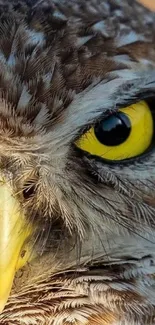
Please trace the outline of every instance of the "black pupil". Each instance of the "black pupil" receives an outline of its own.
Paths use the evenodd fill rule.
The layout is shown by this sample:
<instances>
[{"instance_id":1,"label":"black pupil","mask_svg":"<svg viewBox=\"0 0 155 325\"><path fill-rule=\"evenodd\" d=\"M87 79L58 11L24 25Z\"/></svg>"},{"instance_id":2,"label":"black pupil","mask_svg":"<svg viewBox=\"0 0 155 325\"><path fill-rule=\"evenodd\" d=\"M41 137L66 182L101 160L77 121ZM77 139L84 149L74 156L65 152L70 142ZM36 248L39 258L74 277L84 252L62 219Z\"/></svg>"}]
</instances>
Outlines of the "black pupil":
<instances>
[{"instance_id":1,"label":"black pupil","mask_svg":"<svg viewBox=\"0 0 155 325\"><path fill-rule=\"evenodd\" d=\"M117 112L119 113L114 114L109 117L105 119L95 126L94 130L97 138L101 143L107 146L116 146L122 144L128 138L131 131L131 124L130 120L128 116L122 112Z\"/></svg>"}]
</instances>

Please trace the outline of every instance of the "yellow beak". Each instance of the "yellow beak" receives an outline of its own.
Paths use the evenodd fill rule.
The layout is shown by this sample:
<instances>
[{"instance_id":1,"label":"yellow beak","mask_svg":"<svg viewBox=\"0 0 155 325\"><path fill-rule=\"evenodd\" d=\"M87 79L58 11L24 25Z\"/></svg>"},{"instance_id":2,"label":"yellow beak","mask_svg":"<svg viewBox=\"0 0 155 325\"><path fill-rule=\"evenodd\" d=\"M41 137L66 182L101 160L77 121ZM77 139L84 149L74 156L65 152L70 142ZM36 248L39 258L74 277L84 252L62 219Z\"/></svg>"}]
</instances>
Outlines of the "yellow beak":
<instances>
[{"instance_id":1,"label":"yellow beak","mask_svg":"<svg viewBox=\"0 0 155 325\"><path fill-rule=\"evenodd\" d=\"M31 250L26 241L32 232L31 226L26 222L25 218L21 210L20 205L16 198L12 194L11 188L1 177L0 182L0 314L4 308L9 296L13 282L16 271L23 266L30 259Z\"/></svg>"}]
</instances>

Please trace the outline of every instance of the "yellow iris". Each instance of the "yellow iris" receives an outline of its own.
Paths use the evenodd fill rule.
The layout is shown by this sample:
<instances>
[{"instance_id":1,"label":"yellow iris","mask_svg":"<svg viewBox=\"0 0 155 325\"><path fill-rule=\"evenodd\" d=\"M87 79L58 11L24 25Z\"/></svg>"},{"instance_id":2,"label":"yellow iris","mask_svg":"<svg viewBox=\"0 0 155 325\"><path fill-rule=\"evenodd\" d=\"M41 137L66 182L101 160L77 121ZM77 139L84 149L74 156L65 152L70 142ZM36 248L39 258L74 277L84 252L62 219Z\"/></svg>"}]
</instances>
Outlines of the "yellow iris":
<instances>
[{"instance_id":1,"label":"yellow iris","mask_svg":"<svg viewBox=\"0 0 155 325\"><path fill-rule=\"evenodd\" d=\"M145 152L150 145L153 137L154 127L153 118L150 109L148 105L145 101L140 101L142 102L137 103L125 108L119 110L118 113L121 112L125 115L128 120L130 124L130 131L127 137L120 144L114 145L107 145L107 141L104 143L99 140L96 135L94 126L91 128L76 141L76 146L92 155L95 155L108 160L121 160L131 158L139 155ZM117 138L117 130L121 133L121 129L116 128L113 138L115 144L115 138ZM111 136L110 130L102 135L107 137ZM110 121L111 115L109 117L109 125ZM108 119L106 119L107 124ZM104 126L104 119L103 124ZM117 115L112 115L113 116Z\"/></svg>"}]
</instances>

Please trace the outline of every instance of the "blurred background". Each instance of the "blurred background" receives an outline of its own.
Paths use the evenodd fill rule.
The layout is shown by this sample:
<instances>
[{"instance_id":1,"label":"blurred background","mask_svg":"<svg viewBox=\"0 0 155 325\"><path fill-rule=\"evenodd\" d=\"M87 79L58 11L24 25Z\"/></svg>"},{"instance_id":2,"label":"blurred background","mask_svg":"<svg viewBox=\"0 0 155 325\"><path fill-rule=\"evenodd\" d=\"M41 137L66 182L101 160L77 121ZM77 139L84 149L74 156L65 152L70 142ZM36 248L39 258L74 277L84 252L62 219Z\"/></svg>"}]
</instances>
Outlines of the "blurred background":
<instances>
[{"instance_id":1,"label":"blurred background","mask_svg":"<svg viewBox=\"0 0 155 325\"><path fill-rule=\"evenodd\" d=\"M143 3L145 6L155 11L155 0L139 0L139 2Z\"/></svg>"}]
</instances>

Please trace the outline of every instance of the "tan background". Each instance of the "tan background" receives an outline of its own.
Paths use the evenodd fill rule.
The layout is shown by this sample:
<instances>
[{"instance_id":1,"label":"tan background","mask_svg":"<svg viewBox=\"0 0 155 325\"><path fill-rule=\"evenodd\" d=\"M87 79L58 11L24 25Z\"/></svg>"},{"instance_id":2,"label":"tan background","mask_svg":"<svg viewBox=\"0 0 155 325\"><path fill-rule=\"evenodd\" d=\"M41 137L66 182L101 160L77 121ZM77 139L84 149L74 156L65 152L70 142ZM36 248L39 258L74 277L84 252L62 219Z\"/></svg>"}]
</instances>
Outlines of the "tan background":
<instances>
[{"instance_id":1,"label":"tan background","mask_svg":"<svg viewBox=\"0 0 155 325\"><path fill-rule=\"evenodd\" d=\"M155 0L138 0L141 2L145 5L153 10L155 10Z\"/></svg>"}]
</instances>

